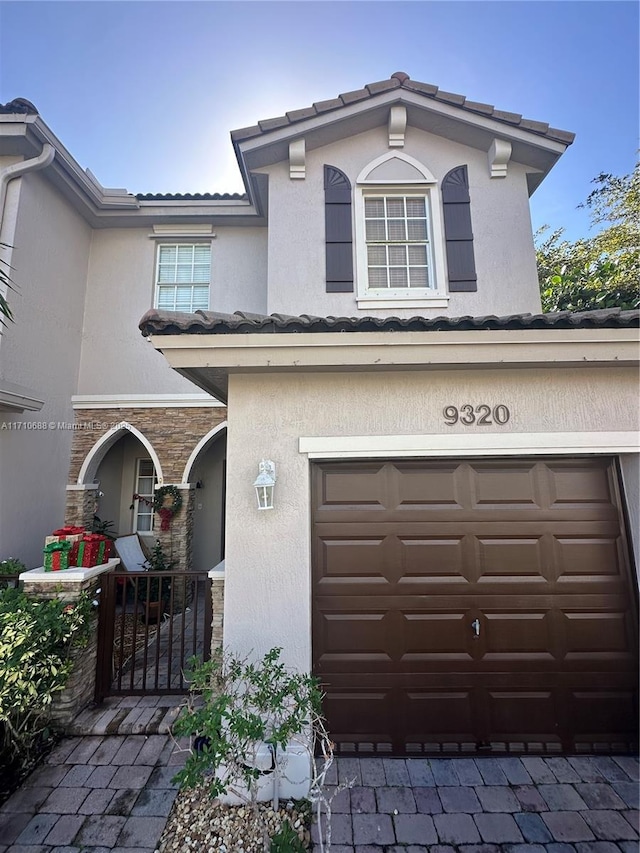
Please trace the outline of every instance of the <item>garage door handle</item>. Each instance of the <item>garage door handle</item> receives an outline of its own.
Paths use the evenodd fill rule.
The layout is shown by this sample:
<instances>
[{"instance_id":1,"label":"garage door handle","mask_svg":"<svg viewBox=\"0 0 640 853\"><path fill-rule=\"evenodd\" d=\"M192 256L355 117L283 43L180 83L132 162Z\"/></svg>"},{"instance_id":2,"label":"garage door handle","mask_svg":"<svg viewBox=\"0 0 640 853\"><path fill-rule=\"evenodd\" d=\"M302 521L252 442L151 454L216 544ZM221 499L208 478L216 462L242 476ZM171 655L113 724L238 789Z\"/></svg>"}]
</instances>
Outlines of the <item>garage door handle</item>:
<instances>
[{"instance_id":1,"label":"garage door handle","mask_svg":"<svg viewBox=\"0 0 640 853\"><path fill-rule=\"evenodd\" d=\"M480 635L480 621L476 618L471 624L472 629L475 637L479 637Z\"/></svg>"}]
</instances>

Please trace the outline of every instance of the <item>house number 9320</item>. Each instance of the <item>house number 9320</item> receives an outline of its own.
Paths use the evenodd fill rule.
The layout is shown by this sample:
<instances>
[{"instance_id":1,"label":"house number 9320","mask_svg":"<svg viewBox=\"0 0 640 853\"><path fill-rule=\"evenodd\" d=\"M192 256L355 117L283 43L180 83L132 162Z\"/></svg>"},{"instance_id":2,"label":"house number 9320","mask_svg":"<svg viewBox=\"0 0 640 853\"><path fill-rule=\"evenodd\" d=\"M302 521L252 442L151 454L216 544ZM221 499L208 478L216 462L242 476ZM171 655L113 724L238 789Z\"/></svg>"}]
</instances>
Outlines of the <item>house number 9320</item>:
<instances>
[{"instance_id":1,"label":"house number 9320","mask_svg":"<svg viewBox=\"0 0 640 853\"><path fill-rule=\"evenodd\" d=\"M484 426L496 424L503 425L509 421L510 417L510 412L506 405L500 404L491 407L485 404L474 406L470 404L466 404L458 407L451 405L444 407L443 412L445 423L450 426L452 426L459 422L467 426Z\"/></svg>"}]
</instances>

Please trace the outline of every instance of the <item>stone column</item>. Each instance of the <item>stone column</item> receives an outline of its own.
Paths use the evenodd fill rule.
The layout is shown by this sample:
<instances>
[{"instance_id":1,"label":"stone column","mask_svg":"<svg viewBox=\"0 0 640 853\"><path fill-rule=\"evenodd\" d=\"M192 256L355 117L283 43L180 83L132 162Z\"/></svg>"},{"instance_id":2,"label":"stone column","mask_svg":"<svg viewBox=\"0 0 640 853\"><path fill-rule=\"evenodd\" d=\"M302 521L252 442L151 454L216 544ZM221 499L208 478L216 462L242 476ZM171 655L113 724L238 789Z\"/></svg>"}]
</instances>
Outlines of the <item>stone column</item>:
<instances>
[{"instance_id":1,"label":"stone column","mask_svg":"<svg viewBox=\"0 0 640 853\"><path fill-rule=\"evenodd\" d=\"M211 581L212 615L211 656L215 657L224 644L223 624L224 620L224 597L225 575L225 560L209 571L208 576Z\"/></svg>"},{"instance_id":2,"label":"stone column","mask_svg":"<svg viewBox=\"0 0 640 853\"><path fill-rule=\"evenodd\" d=\"M85 527L89 532L92 528L98 494L98 484L89 484L87 485L71 485L67 486L67 493L65 517L65 524Z\"/></svg>"},{"instance_id":3,"label":"stone column","mask_svg":"<svg viewBox=\"0 0 640 853\"><path fill-rule=\"evenodd\" d=\"M155 538L160 540L162 546L169 559L176 560L176 570L191 571L192 567L192 542L195 502L194 484L171 484L167 483L163 485L175 485L181 491L183 502L180 512L174 515L171 519L169 529L165 531L161 530L161 518L156 512L153 534Z\"/></svg>"},{"instance_id":4,"label":"stone column","mask_svg":"<svg viewBox=\"0 0 640 853\"><path fill-rule=\"evenodd\" d=\"M93 700L95 691L97 658L98 609L94 608L91 613L89 638L86 645L72 650L71 655L73 667L64 689L54 694L50 715L51 722L57 727L63 729L70 724L83 708ZM115 558L102 565L91 568L71 568L63 571L46 572L41 567L20 574L24 593L29 596L42 599L51 599L56 598L71 603L77 601L84 592L91 600L95 599L102 582L102 575L113 570L121 562Z\"/></svg>"}]
</instances>

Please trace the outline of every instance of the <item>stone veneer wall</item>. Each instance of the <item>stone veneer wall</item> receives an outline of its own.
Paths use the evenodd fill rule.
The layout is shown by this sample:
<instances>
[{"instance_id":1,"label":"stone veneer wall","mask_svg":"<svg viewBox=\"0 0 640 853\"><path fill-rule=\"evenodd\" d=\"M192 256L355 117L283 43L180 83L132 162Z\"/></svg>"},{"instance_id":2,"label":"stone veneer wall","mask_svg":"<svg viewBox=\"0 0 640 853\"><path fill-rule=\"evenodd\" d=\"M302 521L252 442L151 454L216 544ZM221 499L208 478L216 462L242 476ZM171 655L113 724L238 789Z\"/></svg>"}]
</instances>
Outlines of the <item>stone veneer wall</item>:
<instances>
[{"instance_id":1,"label":"stone veneer wall","mask_svg":"<svg viewBox=\"0 0 640 853\"><path fill-rule=\"evenodd\" d=\"M71 652L73 668L63 690L54 694L49 719L53 725L64 730L73 720L78 713L94 699L97 662L97 633L98 613L97 609L93 609L90 617L89 638L86 645L74 648ZM59 598L70 603L77 601L84 592L90 599L94 598L101 583L101 576L97 575L85 581L70 582L66 579L64 583L56 584L27 580L23 584L24 594L39 599Z\"/></svg>"},{"instance_id":2,"label":"stone veneer wall","mask_svg":"<svg viewBox=\"0 0 640 853\"><path fill-rule=\"evenodd\" d=\"M76 424L105 424L114 425L121 422L126 422L140 431L154 448L160 461L165 485L180 483L186 462L197 443L213 428L226 420L227 409L219 407L161 408L76 409ZM76 483L82 465L91 448L109 430L105 429L82 428L74 431L72 446L69 482Z\"/></svg>"},{"instance_id":3,"label":"stone veneer wall","mask_svg":"<svg viewBox=\"0 0 640 853\"><path fill-rule=\"evenodd\" d=\"M72 445L69 483L75 484L84 461L95 444L108 430L101 427L126 422L143 434L157 453L163 476L163 485L179 485L189 456L200 440L226 419L227 409L218 407L157 408L76 409L76 424L100 425L98 429L85 427L74 431ZM192 541L195 501L193 489L184 488L181 512L173 517L168 531L160 531L160 519L156 518L154 532L171 558L176 560L178 569L189 570L192 564ZM91 489L79 490L68 490L65 523L82 525L90 528L95 507L96 491Z\"/></svg>"}]
</instances>

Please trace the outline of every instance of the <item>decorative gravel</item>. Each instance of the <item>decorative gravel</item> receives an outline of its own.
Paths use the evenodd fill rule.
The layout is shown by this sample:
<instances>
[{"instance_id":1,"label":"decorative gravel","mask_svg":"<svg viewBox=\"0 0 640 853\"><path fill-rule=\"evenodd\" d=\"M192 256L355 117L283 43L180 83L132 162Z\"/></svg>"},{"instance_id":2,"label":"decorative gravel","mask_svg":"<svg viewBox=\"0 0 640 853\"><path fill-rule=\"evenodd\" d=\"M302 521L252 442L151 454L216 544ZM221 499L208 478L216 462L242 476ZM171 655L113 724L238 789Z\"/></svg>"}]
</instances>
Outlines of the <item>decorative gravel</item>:
<instances>
[{"instance_id":1,"label":"decorative gravel","mask_svg":"<svg viewBox=\"0 0 640 853\"><path fill-rule=\"evenodd\" d=\"M275 835L285 821L289 822L297 831L306 848L310 849L310 834L303 815L297 811L291 802L275 813L267 804L259 806L260 819L256 818L252 806L226 806L211 798L203 788L181 791L177 796L158 847L160 853L185 853L189 851L201 851L205 853L264 853L263 827L266 822L269 836Z\"/></svg>"}]
</instances>

